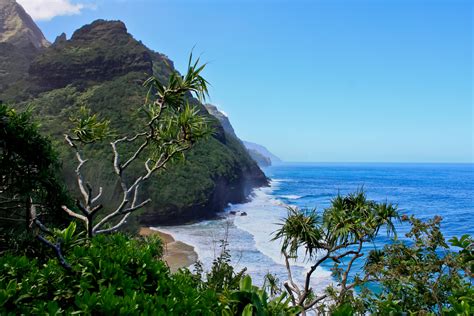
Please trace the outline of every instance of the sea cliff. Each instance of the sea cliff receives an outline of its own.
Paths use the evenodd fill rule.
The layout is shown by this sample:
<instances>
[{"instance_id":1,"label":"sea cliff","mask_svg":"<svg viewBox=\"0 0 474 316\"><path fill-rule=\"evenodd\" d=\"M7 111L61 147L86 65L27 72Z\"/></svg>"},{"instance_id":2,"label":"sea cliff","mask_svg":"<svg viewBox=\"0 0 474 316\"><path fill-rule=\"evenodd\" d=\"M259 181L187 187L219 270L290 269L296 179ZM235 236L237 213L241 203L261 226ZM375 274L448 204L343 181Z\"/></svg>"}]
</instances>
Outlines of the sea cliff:
<instances>
[{"instance_id":1,"label":"sea cliff","mask_svg":"<svg viewBox=\"0 0 474 316\"><path fill-rule=\"evenodd\" d=\"M27 68L20 76L4 76L9 85L0 89L0 99L13 104L18 108L34 106L34 115L40 118L42 131L54 140L63 161L63 174L69 189L77 193L74 171L75 163L74 156L64 143L62 134L69 128L69 118L82 106L86 106L102 117L109 119L116 135L123 135L136 131L143 114L138 110L143 103L146 92L141 85L151 74L164 81L174 69L173 63L167 56L153 51L129 34L125 25L119 21L98 20L77 30L69 40L62 34L52 45L42 47L36 51ZM203 105L190 97L189 102L198 108L201 114L207 116L214 129L214 135L207 140L200 142L186 155L186 159L169 165L167 169L149 181L143 189L145 194L153 201L138 214L137 221L149 225L176 224L212 217L225 208L227 204L245 201L252 188L268 184L267 178L248 154L239 140L225 132L221 124L209 114ZM95 188L104 187L103 203L115 204L117 200L116 188L118 184L112 173L110 144L105 143L85 152L92 164L84 166L84 178ZM140 172L143 165L130 167L131 172ZM10 46L15 43L4 42Z\"/></svg>"}]
</instances>

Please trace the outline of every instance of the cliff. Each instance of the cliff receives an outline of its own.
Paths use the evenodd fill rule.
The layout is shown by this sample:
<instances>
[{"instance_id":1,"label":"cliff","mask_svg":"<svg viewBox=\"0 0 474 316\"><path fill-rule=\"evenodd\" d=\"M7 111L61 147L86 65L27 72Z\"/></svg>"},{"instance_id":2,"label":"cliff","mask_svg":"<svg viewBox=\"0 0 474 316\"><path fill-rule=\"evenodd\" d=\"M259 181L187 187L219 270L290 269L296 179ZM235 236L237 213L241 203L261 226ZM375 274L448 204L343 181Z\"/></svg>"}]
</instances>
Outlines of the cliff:
<instances>
[{"instance_id":1,"label":"cliff","mask_svg":"<svg viewBox=\"0 0 474 316\"><path fill-rule=\"evenodd\" d=\"M6 91L12 83L22 80L25 80L28 76L28 69L31 61L45 47L49 46L49 42L45 38L41 31L21 6L13 0L0 0L0 91ZM12 91L12 95L18 93L17 91Z\"/></svg>"},{"instance_id":2,"label":"cliff","mask_svg":"<svg viewBox=\"0 0 474 316\"><path fill-rule=\"evenodd\" d=\"M261 167L267 167L272 165L272 163L279 163L282 161L280 159L271 153L263 146L256 144L240 140L236 134L228 117L225 113L220 110L215 106L211 104L206 104L205 106L208 112L218 120L227 134L239 140L240 143L246 148L248 153L253 160Z\"/></svg>"},{"instance_id":3,"label":"cliff","mask_svg":"<svg viewBox=\"0 0 474 316\"><path fill-rule=\"evenodd\" d=\"M267 149L265 146L258 144L246 141L243 141L244 146L251 152L255 152L257 154L266 158L266 160L270 160L270 164L275 164L282 163L282 160Z\"/></svg>"},{"instance_id":4,"label":"cliff","mask_svg":"<svg viewBox=\"0 0 474 316\"><path fill-rule=\"evenodd\" d=\"M143 102L146 92L142 86L143 81L152 73L162 81L174 70L172 62L165 56L149 49L130 35L122 22L98 20L77 30L69 40L60 35L54 44L41 50L28 67L28 80L19 80L12 82L8 89L0 90L0 99L15 102L19 108L33 105L37 116L41 119L43 131L52 137L58 145L58 149L63 160L63 173L69 188L74 191L76 187L73 172L75 165L74 157L62 139L62 135L69 126L69 117L84 105L110 119L117 134L121 135L135 130L140 117L137 110ZM229 203L244 202L253 187L267 185L267 179L239 141L224 132L222 125L210 116L203 106L196 100L190 99L191 103L199 107L202 114L208 116L215 128L215 135L208 140L198 143L186 156L186 161L169 165L166 171L153 178L143 189L145 194L151 197L153 202L140 212L138 219L144 224L151 225L174 224L204 218L212 217ZM113 204L116 200L115 188L117 184L112 172L110 146L106 144L94 148L86 153L90 161L85 168L85 178L95 187L102 185L106 189L103 195L104 202Z\"/></svg>"},{"instance_id":5,"label":"cliff","mask_svg":"<svg viewBox=\"0 0 474 316\"><path fill-rule=\"evenodd\" d=\"M0 43L9 43L19 48L31 48L40 49L49 46L49 42L45 38L43 34L31 18L25 11L22 6L18 4L15 0L0 0Z\"/></svg>"}]
</instances>

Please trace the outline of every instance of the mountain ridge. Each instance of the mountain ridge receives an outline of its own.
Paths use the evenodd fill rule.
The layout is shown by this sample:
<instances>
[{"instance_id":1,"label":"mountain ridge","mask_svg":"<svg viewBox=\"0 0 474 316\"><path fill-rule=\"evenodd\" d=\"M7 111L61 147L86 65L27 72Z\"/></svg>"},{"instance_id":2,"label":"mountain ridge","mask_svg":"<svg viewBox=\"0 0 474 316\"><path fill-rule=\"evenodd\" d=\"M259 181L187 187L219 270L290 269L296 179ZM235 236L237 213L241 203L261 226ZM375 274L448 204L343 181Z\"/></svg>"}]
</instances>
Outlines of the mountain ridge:
<instances>
[{"instance_id":1,"label":"mountain ridge","mask_svg":"<svg viewBox=\"0 0 474 316\"><path fill-rule=\"evenodd\" d=\"M204 104L209 113L219 120L225 132L231 135L237 139L243 144L254 161L261 167L267 167L273 164L282 163L281 159L276 156L263 146L258 144L253 143L241 140L236 134L230 121L227 115L221 110L217 106L210 104Z\"/></svg>"},{"instance_id":2,"label":"mountain ridge","mask_svg":"<svg viewBox=\"0 0 474 316\"><path fill-rule=\"evenodd\" d=\"M15 80L5 89L0 89L0 99L17 103L14 107L21 108L34 105L34 114L41 119L43 132L51 136L58 147L63 163L63 173L70 191L77 193L74 178L74 156L64 143L62 135L68 128L69 117L81 106L85 105L113 122L112 127L121 133L130 133L136 130L140 120L140 114L134 105L142 104L146 91L141 85L148 76L153 74L161 81L165 80L174 69L173 63L165 55L152 51L127 32L124 23L117 21L97 20L77 30L69 40L62 35L52 45L41 50L31 63L26 79ZM152 200L151 204L138 213L138 220L144 225L177 224L214 216L230 203L244 202L254 187L268 184L267 178L248 154L242 144L225 133L222 125L207 112L203 105L190 97L190 103L197 106L202 115L208 116L216 131L213 137L196 145L187 155L183 163L170 165L167 170L154 177L143 190ZM104 186L103 198L105 202L112 203L116 200L115 188L117 184L110 165L106 163L111 160L109 146L96 146L87 152L88 158L97 164L84 166L84 177L88 179L93 187ZM138 172L137 167L130 166L130 172Z\"/></svg>"}]
</instances>

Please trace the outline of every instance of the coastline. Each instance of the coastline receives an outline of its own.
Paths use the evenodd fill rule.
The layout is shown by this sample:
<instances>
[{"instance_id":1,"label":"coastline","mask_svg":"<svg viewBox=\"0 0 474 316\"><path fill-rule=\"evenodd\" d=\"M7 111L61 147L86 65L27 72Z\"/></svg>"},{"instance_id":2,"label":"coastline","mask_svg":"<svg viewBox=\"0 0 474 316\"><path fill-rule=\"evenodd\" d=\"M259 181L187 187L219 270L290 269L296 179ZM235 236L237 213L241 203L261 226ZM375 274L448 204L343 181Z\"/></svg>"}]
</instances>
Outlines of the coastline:
<instances>
[{"instance_id":1,"label":"coastline","mask_svg":"<svg viewBox=\"0 0 474 316\"><path fill-rule=\"evenodd\" d=\"M141 227L139 233L142 236L159 235L163 242L163 259L169 267L171 272L173 273L177 271L181 268L189 267L197 261L198 257L194 247L180 241L175 240L173 236L167 233L162 232L148 227Z\"/></svg>"}]
</instances>

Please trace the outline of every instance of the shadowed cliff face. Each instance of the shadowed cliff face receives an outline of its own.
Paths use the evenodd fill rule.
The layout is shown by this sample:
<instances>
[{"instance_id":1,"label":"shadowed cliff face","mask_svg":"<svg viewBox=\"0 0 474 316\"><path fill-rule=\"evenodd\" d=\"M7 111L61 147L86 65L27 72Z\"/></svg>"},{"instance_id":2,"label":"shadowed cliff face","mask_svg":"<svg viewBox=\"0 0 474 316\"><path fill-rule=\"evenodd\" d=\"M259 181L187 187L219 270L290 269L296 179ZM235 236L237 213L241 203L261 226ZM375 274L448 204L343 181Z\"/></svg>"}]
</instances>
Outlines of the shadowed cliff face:
<instances>
[{"instance_id":1,"label":"shadowed cliff face","mask_svg":"<svg viewBox=\"0 0 474 316\"><path fill-rule=\"evenodd\" d=\"M72 153L64 143L62 135L69 127L69 117L75 113L80 106L86 106L110 120L117 135L132 134L140 125L141 115L139 109L146 93L141 83L152 73L160 80L166 80L173 69L173 64L165 55L152 51L131 36L122 22L98 20L77 30L69 40L63 35L59 36L53 45L42 50L32 62L25 80L12 80L12 84L8 91L0 90L0 100L23 100L16 106L23 109L27 104L34 106L36 115L41 119L43 131L52 137L58 144L58 150L63 160L64 177L69 188L74 194L77 189L74 172L77 163ZM143 224L156 225L182 223L193 220L212 217L229 203L243 202L253 187L267 185L267 179L239 141L224 132L222 125L210 115L197 100L190 99L191 103L198 107L203 115L207 115L215 128L216 134L209 139L198 143L186 156L186 161L169 165L167 169L151 179L143 188L143 197L150 197L153 201L139 214L139 219ZM85 154L90 161L84 166L84 178L95 188L104 187L103 204L107 206L117 203L116 181L111 166L112 157L109 143L95 145ZM143 173L143 161L130 166L130 177Z\"/></svg>"}]
</instances>

